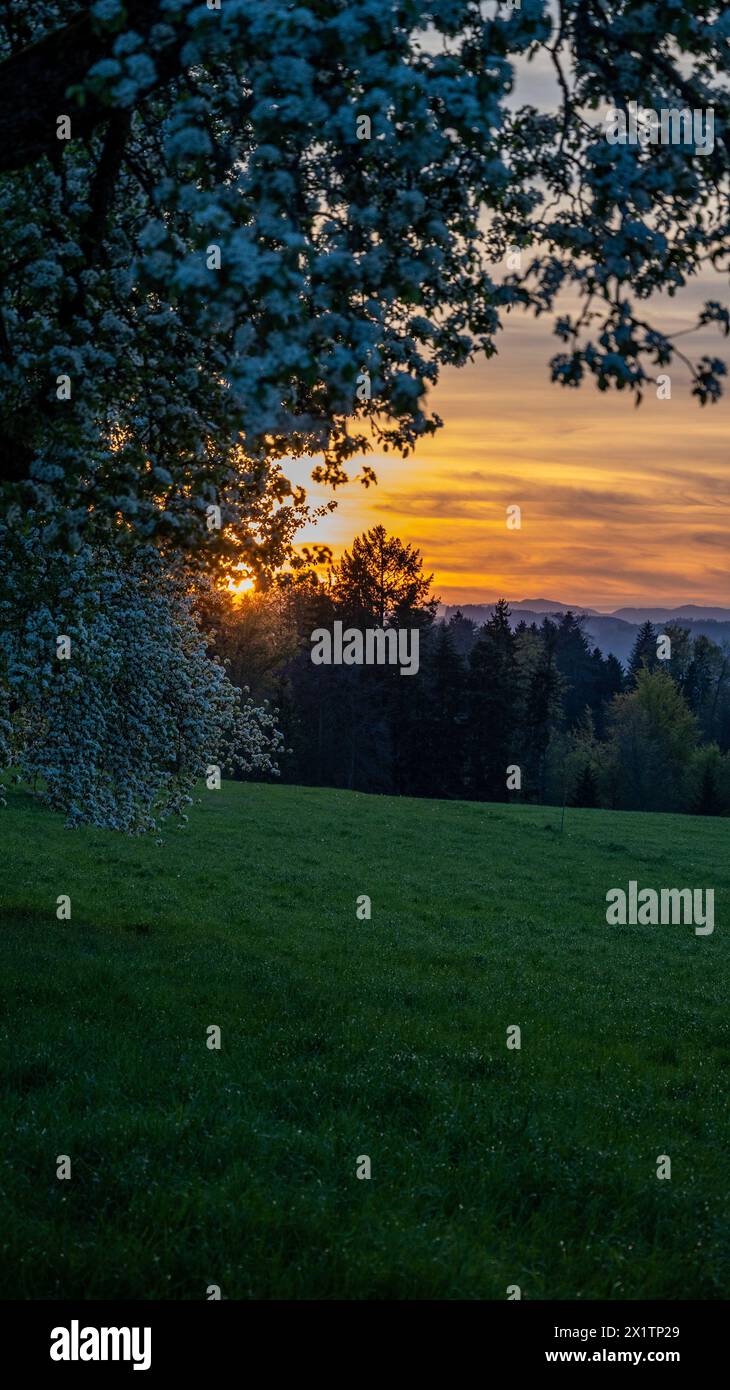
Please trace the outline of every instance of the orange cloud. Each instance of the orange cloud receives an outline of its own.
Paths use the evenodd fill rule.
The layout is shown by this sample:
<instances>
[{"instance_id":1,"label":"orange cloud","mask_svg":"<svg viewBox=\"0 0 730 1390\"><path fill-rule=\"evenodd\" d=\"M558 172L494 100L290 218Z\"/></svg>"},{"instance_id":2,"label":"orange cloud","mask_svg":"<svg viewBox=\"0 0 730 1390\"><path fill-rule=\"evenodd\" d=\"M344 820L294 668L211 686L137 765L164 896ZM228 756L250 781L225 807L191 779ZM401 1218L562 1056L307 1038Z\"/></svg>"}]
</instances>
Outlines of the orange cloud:
<instances>
[{"instance_id":1,"label":"orange cloud","mask_svg":"<svg viewBox=\"0 0 730 1390\"><path fill-rule=\"evenodd\" d=\"M651 389L638 409L627 394L598 392L589 381L577 392L551 384L547 364L557 345L547 324L511 317L500 339L499 357L445 374L430 403L446 421L443 429L420 445L414 459L386 457L374 460L380 485L367 491L354 485L339 494L338 510L302 539L321 539L340 551L356 533L378 522L420 548L427 569L435 573L434 588L446 602L472 602L504 594L513 599L542 596L602 608L642 602L674 604L689 602L730 605L727 557L730 550L729 402L701 408L690 394L686 371L672 370L672 400L659 402ZM722 353L717 337L693 340L692 352ZM507 530L505 508L516 503L522 510L521 530ZM322 490L311 488L312 500L321 500ZM306 471L297 465L296 476L304 482Z\"/></svg>"}]
</instances>

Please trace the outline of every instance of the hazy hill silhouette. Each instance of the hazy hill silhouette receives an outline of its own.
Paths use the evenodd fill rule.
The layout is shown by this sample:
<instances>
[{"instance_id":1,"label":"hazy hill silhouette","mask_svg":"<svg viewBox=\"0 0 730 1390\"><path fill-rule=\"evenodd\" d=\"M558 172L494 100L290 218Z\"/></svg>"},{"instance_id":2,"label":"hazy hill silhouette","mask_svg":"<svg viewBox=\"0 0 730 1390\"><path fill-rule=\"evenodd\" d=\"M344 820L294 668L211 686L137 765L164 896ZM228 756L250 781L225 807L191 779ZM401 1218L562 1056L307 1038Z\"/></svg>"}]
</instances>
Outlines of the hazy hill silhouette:
<instances>
[{"instance_id":1,"label":"hazy hill silhouette","mask_svg":"<svg viewBox=\"0 0 730 1390\"><path fill-rule=\"evenodd\" d=\"M645 621L656 623L679 622L695 636L704 635L720 645L730 642L730 608L686 604L675 608L651 607L622 608L612 613L600 613L593 608L544 599L510 601L513 628L521 621L540 625L546 616L570 611L585 618L584 629L592 644L599 647L604 655L612 654L626 664L639 627ZM479 604L441 605L437 616L447 619L458 612L480 625L490 618L494 610L494 603Z\"/></svg>"}]
</instances>

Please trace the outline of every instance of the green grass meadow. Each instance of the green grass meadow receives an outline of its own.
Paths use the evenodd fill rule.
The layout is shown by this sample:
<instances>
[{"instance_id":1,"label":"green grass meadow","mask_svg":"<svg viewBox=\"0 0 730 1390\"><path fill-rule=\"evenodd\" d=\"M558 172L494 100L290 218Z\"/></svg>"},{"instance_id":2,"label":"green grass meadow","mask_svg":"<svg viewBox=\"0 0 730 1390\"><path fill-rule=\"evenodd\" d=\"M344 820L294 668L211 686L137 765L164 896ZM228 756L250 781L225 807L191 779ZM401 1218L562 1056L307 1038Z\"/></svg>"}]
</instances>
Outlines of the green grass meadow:
<instances>
[{"instance_id":1,"label":"green grass meadow","mask_svg":"<svg viewBox=\"0 0 730 1390\"><path fill-rule=\"evenodd\" d=\"M728 1294L730 1265L727 1216L730 1043L727 1008L730 821L568 809L562 835L559 809L392 799L327 790L226 783L220 792L203 792L185 830L166 829L162 843L95 830L69 831L28 794L12 790L0 818L5 849L2 885L2 1295L21 1299L203 1299L212 1283L229 1299L494 1299L517 1283L524 1299L718 1299ZM715 887L715 934L697 938L691 926L607 927L605 893L633 879L647 887ZM362 893L372 898L372 920L358 921L354 904ZM55 918L59 894L72 897L71 921ZM672 1181L657 1180L657 1157L671 1156ZM72 1158L71 1181L55 1177L59 1154ZM507 1027L522 1028L522 1050L507 1050ZM220 1052L205 1045L212 1023L223 1030ZM355 1177L360 1155L371 1159L371 1180Z\"/></svg>"}]
</instances>

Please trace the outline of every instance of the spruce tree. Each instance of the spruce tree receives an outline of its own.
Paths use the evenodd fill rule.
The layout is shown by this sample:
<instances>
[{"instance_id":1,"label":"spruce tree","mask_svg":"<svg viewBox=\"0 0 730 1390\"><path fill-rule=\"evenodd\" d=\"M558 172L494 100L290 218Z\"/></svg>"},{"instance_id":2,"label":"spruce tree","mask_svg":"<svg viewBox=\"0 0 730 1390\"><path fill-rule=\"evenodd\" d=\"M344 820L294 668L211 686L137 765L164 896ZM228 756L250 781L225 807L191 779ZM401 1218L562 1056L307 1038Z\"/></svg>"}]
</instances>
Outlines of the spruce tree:
<instances>
[{"instance_id":1,"label":"spruce tree","mask_svg":"<svg viewBox=\"0 0 730 1390\"><path fill-rule=\"evenodd\" d=\"M516 640L509 621L510 611L506 600L500 598L489 621L481 628L469 658L468 697L468 776L470 793L477 800L507 800L507 767L515 762L518 743L518 718L519 676L516 658Z\"/></svg>"},{"instance_id":2,"label":"spruce tree","mask_svg":"<svg viewBox=\"0 0 730 1390\"><path fill-rule=\"evenodd\" d=\"M639 628L629 659L629 683L632 687L636 686L638 673L644 667L651 671L658 665L657 646L657 631L651 621L646 620Z\"/></svg>"}]
</instances>

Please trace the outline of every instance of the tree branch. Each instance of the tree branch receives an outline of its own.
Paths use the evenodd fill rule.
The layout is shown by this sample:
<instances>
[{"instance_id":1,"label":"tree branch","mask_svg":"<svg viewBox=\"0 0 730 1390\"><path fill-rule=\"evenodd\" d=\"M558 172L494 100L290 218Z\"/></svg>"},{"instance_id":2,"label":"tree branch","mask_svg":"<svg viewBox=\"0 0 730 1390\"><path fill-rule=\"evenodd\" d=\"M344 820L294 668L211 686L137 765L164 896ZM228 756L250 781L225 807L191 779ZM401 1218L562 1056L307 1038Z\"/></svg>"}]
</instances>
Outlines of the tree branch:
<instances>
[{"instance_id":1,"label":"tree branch","mask_svg":"<svg viewBox=\"0 0 730 1390\"><path fill-rule=\"evenodd\" d=\"M74 136L90 136L98 125L109 120L111 108L89 93L83 106L67 95L70 88L83 82L92 66L104 58L112 57L117 34L96 30L90 12L0 62L0 172L21 169L58 150L56 123L59 114L72 116ZM176 41L153 53L158 78L154 87L164 85L182 70L181 49L190 32L184 22L186 14L176 26ZM146 37L156 23L170 23L170 16L161 11L158 0L127 0L126 29Z\"/></svg>"}]
</instances>

